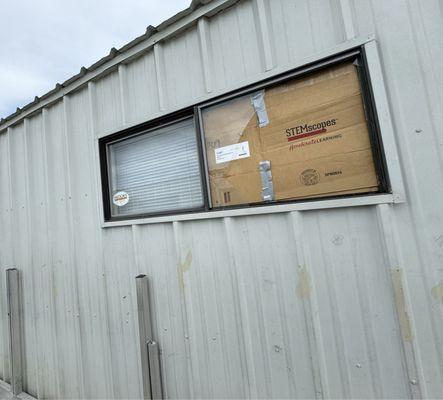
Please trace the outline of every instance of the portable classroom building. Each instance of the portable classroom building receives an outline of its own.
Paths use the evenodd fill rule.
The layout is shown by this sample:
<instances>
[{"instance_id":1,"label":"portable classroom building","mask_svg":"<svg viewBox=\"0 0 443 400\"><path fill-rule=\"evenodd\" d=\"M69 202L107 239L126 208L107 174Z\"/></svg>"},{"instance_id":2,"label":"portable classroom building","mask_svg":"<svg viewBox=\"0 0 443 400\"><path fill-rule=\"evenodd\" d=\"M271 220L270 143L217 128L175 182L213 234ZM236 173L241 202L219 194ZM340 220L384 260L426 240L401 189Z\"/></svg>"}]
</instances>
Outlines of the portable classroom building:
<instances>
[{"instance_id":1,"label":"portable classroom building","mask_svg":"<svg viewBox=\"0 0 443 400\"><path fill-rule=\"evenodd\" d=\"M437 398L443 397L443 129L443 9L439 0L194 0L189 8L106 57L0 122L0 267L0 377L6 389L22 380L23 391L37 398L138 398L148 396L145 353L140 346L140 326L135 276L146 274L149 278L153 336L159 344L163 396L170 398ZM360 89L351 87L353 99L361 103L350 116L366 115L354 134L369 131L377 181L369 177L361 194L356 195L356 184L341 186L352 194L308 191L328 174L313 166L301 171L297 183L311 198L285 202L295 194L279 194L280 182L274 173L280 157L249 170L251 177L232 186L237 190L254 181L261 185L253 200L239 196L241 207L217 207L234 200L224 185L219 198L210 197L218 188L217 179L247 172L241 168L223 176L219 165L246 165L258 150L251 143L263 144L266 124L288 116L268 107L268 88L291 89L292 78L296 88L336 75L325 69L347 60L349 68L364 71ZM229 143L197 141L206 129L204 112L226 101L248 100L219 118L220 133L232 122L231 116L253 108L252 139ZM287 146L323 137L334 122L310 118L316 127L309 130L303 124L287 125ZM17 268L20 278L20 323L8 319L5 269ZM122 182L135 190L134 176L145 181L138 203L128 190L112 191ZM160 186L168 172L180 177L174 185ZM333 94L349 85L343 82L324 93ZM142 163L150 149L155 163ZM177 119L181 125L156 126ZM128 136L149 130L157 135ZM289 138L314 131L317 136ZM331 175L341 182L340 170ZM164 159L171 164L158 170ZM155 215L140 215L149 208ZM182 206L193 212L176 212ZM266 204L243 205L264 200ZM20 360L13 349L21 349ZM132 211L122 212L129 203Z\"/></svg>"}]
</instances>

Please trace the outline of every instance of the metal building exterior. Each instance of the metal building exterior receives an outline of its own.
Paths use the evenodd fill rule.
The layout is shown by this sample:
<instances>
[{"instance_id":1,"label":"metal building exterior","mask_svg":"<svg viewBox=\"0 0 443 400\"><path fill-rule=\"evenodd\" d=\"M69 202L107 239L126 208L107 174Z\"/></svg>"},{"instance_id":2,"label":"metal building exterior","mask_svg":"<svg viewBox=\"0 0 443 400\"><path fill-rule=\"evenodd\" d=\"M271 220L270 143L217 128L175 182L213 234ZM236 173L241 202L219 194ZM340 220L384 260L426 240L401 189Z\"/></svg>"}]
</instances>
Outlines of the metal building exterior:
<instances>
[{"instance_id":1,"label":"metal building exterior","mask_svg":"<svg viewBox=\"0 0 443 400\"><path fill-rule=\"evenodd\" d=\"M189 8L91 66L0 123L0 269L0 378L6 388L11 381L10 336L8 320L5 269L18 268L21 277L22 309L21 334L23 391L37 398L142 398L143 392L135 277L144 273L150 278L153 330L161 349L161 367L164 397L172 398L443 398L443 75L443 6L439 0L194 0ZM322 59L361 46L366 50L393 193L110 222L104 222L98 141L108 135Z\"/></svg>"}]
</instances>

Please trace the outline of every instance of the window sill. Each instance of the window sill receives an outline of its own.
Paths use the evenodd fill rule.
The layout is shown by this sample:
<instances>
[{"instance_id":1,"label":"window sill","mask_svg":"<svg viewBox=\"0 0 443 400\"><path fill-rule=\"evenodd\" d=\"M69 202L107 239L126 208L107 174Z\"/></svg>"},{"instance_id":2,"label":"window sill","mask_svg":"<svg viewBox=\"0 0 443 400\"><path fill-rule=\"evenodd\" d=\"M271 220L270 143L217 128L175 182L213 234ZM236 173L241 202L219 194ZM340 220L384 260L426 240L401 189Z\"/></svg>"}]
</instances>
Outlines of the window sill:
<instances>
[{"instance_id":1,"label":"window sill","mask_svg":"<svg viewBox=\"0 0 443 400\"><path fill-rule=\"evenodd\" d=\"M102 228L107 228L147 224L168 223L178 221L188 221L229 217L282 213L294 211L303 211L362 206L399 203L404 202L402 198L392 194L379 194L375 195L370 195L324 200L316 200L286 204L243 208L215 211L181 214L156 217L150 217L118 221L106 222L102 223Z\"/></svg>"}]
</instances>

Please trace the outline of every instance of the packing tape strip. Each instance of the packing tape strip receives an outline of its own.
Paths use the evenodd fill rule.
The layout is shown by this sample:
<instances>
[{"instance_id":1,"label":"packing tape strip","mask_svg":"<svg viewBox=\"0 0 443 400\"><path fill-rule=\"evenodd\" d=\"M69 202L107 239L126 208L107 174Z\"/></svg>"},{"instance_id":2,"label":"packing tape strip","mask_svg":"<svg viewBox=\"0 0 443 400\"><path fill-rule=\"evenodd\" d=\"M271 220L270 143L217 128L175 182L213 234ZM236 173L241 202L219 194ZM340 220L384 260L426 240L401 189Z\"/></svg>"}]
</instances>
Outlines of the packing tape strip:
<instances>
[{"instance_id":1,"label":"packing tape strip","mask_svg":"<svg viewBox=\"0 0 443 400\"><path fill-rule=\"evenodd\" d=\"M267 161L260 161L259 166L262 184L262 191L261 193L263 201L271 201L275 200L274 190L272 178L271 163Z\"/></svg>"},{"instance_id":2,"label":"packing tape strip","mask_svg":"<svg viewBox=\"0 0 443 400\"><path fill-rule=\"evenodd\" d=\"M262 90L251 97L251 102L257 115L258 120L259 124L259 127L264 127L268 125L269 124L269 120L266 108L266 106L264 98L265 92Z\"/></svg>"}]
</instances>

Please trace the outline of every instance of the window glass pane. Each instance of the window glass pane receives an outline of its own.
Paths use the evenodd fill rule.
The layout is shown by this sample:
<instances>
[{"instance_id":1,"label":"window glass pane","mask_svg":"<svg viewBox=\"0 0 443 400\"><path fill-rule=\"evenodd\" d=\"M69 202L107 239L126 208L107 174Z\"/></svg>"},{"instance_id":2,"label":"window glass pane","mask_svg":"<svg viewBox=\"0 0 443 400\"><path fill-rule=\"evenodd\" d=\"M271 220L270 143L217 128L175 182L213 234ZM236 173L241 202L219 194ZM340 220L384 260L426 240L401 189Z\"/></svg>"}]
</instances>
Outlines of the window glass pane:
<instances>
[{"instance_id":1,"label":"window glass pane","mask_svg":"<svg viewBox=\"0 0 443 400\"><path fill-rule=\"evenodd\" d=\"M161 212L202 207L203 201L195 127L193 119L188 120L174 124L109 145L112 215L117 216L122 215Z\"/></svg>"},{"instance_id":2,"label":"window glass pane","mask_svg":"<svg viewBox=\"0 0 443 400\"><path fill-rule=\"evenodd\" d=\"M286 200L378 191L378 181L375 170L359 81L356 68L351 62L346 62L315 73L203 109L202 114L212 202L213 207L277 200Z\"/></svg>"}]
</instances>

